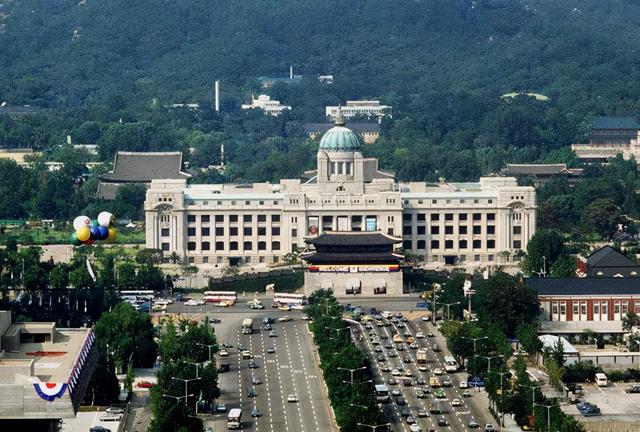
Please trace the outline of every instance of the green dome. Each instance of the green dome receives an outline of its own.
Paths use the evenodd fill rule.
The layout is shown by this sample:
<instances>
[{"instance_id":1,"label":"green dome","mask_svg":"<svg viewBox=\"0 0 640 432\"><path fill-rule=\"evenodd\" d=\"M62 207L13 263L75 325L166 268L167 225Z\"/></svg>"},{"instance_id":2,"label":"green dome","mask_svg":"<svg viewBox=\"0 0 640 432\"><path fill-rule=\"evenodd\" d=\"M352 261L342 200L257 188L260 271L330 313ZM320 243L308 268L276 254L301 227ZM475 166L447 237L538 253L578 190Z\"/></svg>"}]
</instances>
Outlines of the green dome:
<instances>
[{"instance_id":1,"label":"green dome","mask_svg":"<svg viewBox=\"0 0 640 432\"><path fill-rule=\"evenodd\" d=\"M334 151L359 151L361 148L361 144L357 135L351 130L338 124L326 132L322 137L320 141L319 147L321 150Z\"/></svg>"}]
</instances>

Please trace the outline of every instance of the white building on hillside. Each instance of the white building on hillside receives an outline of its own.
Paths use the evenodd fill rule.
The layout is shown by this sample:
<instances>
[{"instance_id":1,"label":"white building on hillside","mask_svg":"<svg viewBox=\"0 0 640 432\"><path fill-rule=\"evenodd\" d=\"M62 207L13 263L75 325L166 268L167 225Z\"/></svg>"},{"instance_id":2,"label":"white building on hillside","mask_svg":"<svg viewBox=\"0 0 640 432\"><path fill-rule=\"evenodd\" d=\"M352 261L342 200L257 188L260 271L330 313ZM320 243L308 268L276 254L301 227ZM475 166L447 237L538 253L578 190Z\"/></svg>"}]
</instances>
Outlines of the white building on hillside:
<instances>
[{"instance_id":1,"label":"white building on hillside","mask_svg":"<svg viewBox=\"0 0 640 432\"><path fill-rule=\"evenodd\" d=\"M359 101L347 101L346 106L326 106L325 110L326 116L334 120L336 119L339 110L346 119L358 116L364 116L370 118L381 118L387 116L391 117L392 106L382 105L381 106L380 101L374 101L363 100Z\"/></svg>"},{"instance_id":2,"label":"white building on hillside","mask_svg":"<svg viewBox=\"0 0 640 432\"><path fill-rule=\"evenodd\" d=\"M265 113L273 116L277 116L281 114L284 110L291 110L291 106L282 105L279 100L271 100L270 96L266 95L259 95L257 99L252 95L252 104L243 104L241 108L245 110L250 109L261 109Z\"/></svg>"}]
</instances>

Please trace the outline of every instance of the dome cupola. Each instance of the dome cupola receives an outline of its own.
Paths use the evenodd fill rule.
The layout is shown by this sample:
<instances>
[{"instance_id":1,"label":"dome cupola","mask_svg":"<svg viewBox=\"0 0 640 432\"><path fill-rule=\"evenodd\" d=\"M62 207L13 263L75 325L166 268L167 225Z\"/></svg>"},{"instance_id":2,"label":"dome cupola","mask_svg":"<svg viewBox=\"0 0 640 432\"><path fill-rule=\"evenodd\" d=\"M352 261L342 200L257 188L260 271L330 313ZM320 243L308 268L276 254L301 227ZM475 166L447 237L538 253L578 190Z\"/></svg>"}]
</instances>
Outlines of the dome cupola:
<instances>
[{"instance_id":1,"label":"dome cupola","mask_svg":"<svg viewBox=\"0 0 640 432\"><path fill-rule=\"evenodd\" d=\"M341 110L338 110L336 117L335 126L327 131L320 140L319 149L327 151L360 151L361 145L359 138L353 131L346 127L343 115Z\"/></svg>"}]
</instances>

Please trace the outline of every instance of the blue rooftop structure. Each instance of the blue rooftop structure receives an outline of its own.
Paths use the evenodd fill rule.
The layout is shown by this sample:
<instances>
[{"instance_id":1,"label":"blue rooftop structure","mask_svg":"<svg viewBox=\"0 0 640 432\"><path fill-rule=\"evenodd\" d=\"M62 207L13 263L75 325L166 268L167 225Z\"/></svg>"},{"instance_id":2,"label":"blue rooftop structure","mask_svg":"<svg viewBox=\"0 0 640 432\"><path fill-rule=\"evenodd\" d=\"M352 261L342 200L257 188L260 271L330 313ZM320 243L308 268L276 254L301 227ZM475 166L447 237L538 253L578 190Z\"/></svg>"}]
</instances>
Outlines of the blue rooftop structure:
<instances>
[{"instance_id":1,"label":"blue rooftop structure","mask_svg":"<svg viewBox=\"0 0 640 432\"><path fill-rule=\"evenodd\" d=\"M321 150L332 151L359 151L361 148L361 143L357 135L350 129L346 127L343 116L340 110L336 118L335 126L327 131L322 137L320 141L319 147Z\"/></svg>"}]
</instances>

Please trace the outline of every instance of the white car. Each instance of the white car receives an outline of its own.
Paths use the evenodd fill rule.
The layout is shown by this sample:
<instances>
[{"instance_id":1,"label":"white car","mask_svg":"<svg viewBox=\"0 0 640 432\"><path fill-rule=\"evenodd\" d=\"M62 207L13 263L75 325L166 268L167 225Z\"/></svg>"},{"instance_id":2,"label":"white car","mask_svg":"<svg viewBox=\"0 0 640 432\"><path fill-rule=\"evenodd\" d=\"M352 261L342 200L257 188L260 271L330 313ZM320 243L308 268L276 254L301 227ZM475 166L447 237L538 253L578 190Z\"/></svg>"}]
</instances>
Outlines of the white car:
<instances>
[{"instance_id":1,"label":"white car","mask_svg":"<svg viewBox=\"0 0 640 432\"><path fill-rule=\"evenodd\" d=\"M418 339L424 338L424 333L420 331L421 332L417 332L415 336L416 338L420 338Z\"/></svg>"},{"instance_id":2,"label":"white car","mask_svg":"<svg viewBox=\"0 0 640 432\"><path fill-rule=\"evenodd\" d=\"M398 369L394 369L391 371L391 375L394 376L400 376L402 375L400 371Z\"/></svg>"},{"instance_id":3,"label":"white car","mask_svg":"<svg viewBox=\"0 0 640 432\"><path fill-rule=\"evenodd\" d=\"M287 397L287 402L291 403L295 403L298 402L298 398L297 395L291 394Z\"/></svg>"},{"instance_id":4,"label":"white car","mask_svg":"<svg viewBox=\"0 0 640 432\"><path fill-rule=\"evenodd\" d=\"M427 322L431 320L431 318L427 316L423 316L421 319L423 320L421 321Z\"/></svg>"},{"instance_id":5,"label":"white car","mask_svg":"<svg viewBox=\"0 0 640 432\"><path fill-rule=\"evenodd\" d=\"M422 430L418 424L414 423L409 426L409 430L412 432L422 432Z\"/></svg>"},{"instance_id":6,"label":"white car","mask_svg":"<svg viewBox=\"0 0 640 432\"><path fill-rule=\"evenodd\" d=\"M428 366L424 365L425 364L422 364L418 365L418 370L422 372L428 371Z\"/></svg>"},{"instance_id":7,"label":"white car","mask_svg":"<svg viewBox=\"0 0 640 432\"><path fill-rule=\"evenodd\" d=\"M225 357L229 355L228 351L225 349L221 349L219 352L219 354L220 356Z\"/></svg>"},{"instance_id":8,"label":"white car","mask_svg":"<svg viewBox=\"0 0 640 432\"><path fill-rule=\"evenodd\" d=\"M292 321L292 318L289 316L281 316L283 317L279 317L278 320L280 322L285 322Z\"/></svg>"},{"instance_id":9,"label":"white car","mask_svg":"<svg viewBox=\"0 0 640 432\"><path fill-rule=\"evenodd\" d=\"M468 388L468 384L467 381L461 381L459 385L459 386L461 389L465 389Z\"/></svg>"},{"instance_id":10,"label":"white car","mask_svg":"<svg viewBox=\"0 0 640 432\"><path fill-rule=\"evenodd\" d=\"M118 421L122 420L123 416L122 414L114 414L106 413L100 417L100 421Z\"/></svg>"},{"instance_id":11,"label":"white car","mask_svg":"<svg viewBox=\"0 0 640 432\"><path fill-rule=\"evenodd\" d=\"M291 309L294 310L303 310L305 306L297 304L295 305L291 305Z\"/></svg>"},{"instance_id":12,"label":"white car","mask_svg":"<svg viewBox=\"0 0 640 432\"><path fill-rule=\"evenodd\" d=\"M462 404L461 400L456 398L457 399L453 399L451 403L452 406L457 407L461 406Z\"/></svg>"},{"instance_id":13,"label":"white car","mask_svg":"<svg viewBox=\"0 0 640 432\"><path fill-rule=\"evenodd\" d=\"M433 374L436 375L443 375L443 373L442 369L438 368L436 368L435 370L434 368Z\"/></svg>"},{"instance_id":14,"label":"white car","mask_svg":"<svg viewBox=\"0 0 640 432\"><path fill-rule=\"evenodd\" d=\"M189 300L184 303L185 306L198 306L199 304L197 300L192 300L194 299L190 300Z\"/></svg>"}]
</instances>

